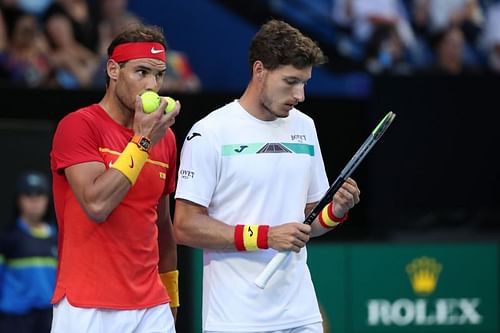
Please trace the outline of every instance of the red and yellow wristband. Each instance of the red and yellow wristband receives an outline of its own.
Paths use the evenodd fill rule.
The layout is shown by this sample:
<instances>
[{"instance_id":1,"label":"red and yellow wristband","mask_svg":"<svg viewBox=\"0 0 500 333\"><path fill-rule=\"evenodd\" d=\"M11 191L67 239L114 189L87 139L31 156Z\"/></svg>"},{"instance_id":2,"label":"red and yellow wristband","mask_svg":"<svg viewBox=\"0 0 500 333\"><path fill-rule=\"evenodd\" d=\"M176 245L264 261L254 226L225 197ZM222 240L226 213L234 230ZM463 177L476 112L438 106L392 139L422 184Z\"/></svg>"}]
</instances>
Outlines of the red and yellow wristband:
<instances>
[{"instance_id":1,"label":"red and yellow wristband","mask_svg":"<svg viewBox=\"0 0 500 333\"><path fill-rule=\"evenodd\" d=\"M334 215L333 210L333 204L331 201L321 212L318 216L318 219L321 225L326 228L333 228L347 220L348 216L348 212L345 213L343 217L339 218Z\"/></svg>"},{"instance_id":2,"label":"red and yellow wristband","mask_svg":"<svg viewBox=\"0 0 500 333\"><path fill-rule=\"evenodd\" d=\"M179 296L178 281L179 271L177 270L164 273L160 273L160 278L170 298L170 307L175 308L180 306Z\"/></svg>"},{"instance_id":3,"label":"red and yellow wristband","mask_svg":"<svg viewBox=\"0 0 500 333\"><path fill-rule=\"evenodd\" d=\"M235 246L238 251L255 251L261 249L268 249L268 239L269 225L258 225L254 224L250 225L242 225L240 224L235 226L234 233L234 240Z\"/></svg>"}]
</instances>

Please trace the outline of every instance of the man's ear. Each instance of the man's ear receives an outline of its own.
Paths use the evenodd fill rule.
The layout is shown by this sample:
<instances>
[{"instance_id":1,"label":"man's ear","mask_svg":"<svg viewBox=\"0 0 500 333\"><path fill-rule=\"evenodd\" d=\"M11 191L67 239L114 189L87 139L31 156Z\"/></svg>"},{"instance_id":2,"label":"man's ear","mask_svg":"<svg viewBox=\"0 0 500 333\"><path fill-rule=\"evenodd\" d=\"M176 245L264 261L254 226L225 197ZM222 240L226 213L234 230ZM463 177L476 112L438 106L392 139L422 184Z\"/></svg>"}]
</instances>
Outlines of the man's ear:
<instances>
[{"instance_id":1,"label":"man's ear","mask_svg":"<svg viewBox=\"0 0 500 333\"><path fill-rule=\"evenodd\" d=\"M256 79L260 80L264 77L265 69L265 68L262 62L258 60L254 62L252 70L253 71L253 75Z\"/></svg>"},{"instance_id":2,"label":"man's ear","mask_svg":"<svg viewBox=\"0 0 500 333\"><path fill-rule=\"evenodd\" d=\"M107 73L111 80L117 80L119 71L120 70L120 66L116 61L109 59L107 63Z\"/></svg>"}]
</instances>

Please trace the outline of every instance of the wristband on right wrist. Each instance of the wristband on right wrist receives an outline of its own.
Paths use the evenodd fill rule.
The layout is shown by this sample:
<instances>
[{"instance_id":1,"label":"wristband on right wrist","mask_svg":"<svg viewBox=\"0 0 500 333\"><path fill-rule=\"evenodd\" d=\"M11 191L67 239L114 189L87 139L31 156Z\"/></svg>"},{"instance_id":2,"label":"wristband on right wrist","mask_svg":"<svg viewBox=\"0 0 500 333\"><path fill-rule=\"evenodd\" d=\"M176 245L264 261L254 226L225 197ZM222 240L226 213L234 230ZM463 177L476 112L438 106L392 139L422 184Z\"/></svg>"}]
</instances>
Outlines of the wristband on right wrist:
<instances>
[{"instance_id":1,"label":"wristband on right wrist","mask_svg":"<svg viewBox=\"0 0 500 333\"><path fill-rule=\"evenodd\" d=\"M111 167L119 171L129 180L132 185L134 185L149 155L146 151L140 149L136 143L129 142L116 161L112 165Z\"/></svg>"},{"instance_id":2,"label":"wristband on right wrist","mask_svg":"<svg viewBox=\"0 0 500 333\"><path fill-rule=\"evenodd\" d=\"M242 225L240 224L235 226L234 233L234 240L235 246L238 251L255 251L261 249L268 249L268 239L269 225Z\"/></svg>"},{"instance_id":3,"label":"wristband on right wrist","mask_svg":"<svg viewBox=\"0 0 500 333\"><path fill-rule=\"evenodd\" d=\"M333 210L333 204L331 201L320 213L318 216L319 221L322 226L329 229L333 228L342 223L348 218L348 212L345 213L343 217L339 218L334 215Z\"/></svg>"}]
</instances>

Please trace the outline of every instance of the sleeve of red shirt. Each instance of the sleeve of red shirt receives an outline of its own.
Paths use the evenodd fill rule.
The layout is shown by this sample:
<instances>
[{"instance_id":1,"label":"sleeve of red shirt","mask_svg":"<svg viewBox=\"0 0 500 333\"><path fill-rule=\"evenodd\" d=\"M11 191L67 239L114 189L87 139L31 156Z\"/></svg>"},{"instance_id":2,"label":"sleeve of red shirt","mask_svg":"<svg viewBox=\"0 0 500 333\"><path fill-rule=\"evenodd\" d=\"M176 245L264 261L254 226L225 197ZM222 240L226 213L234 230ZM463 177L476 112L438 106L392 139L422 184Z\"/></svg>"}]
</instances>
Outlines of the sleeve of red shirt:
<instances>
[{"instance_id":1,"label":"sleeve of red shirt","mask_svg":"<svg viewBox=\"0 0 500 333\"><path fill-rule=\"evenodd\" d=\"M166 176L165 186L164 193L165 195L174 192L176 184L177 164L177 156L176 139L173 131L169 128L167 132L166 136L168 151L168 165L169 165Z\"/></svg>"},{"instance_id":2,"label":"sleeve of red shirt","mask_svg":"<svg viewBox=\"0 0 500 333\"><path fill-rule=\"evenodd\" d=\"M59 171L65 168L76 164L93 161L104 162L99 151L99 147L98 138L90 123L90 119L87 119L83 113L75 112L64 117L58 125L54 136L52 150L52 157L55 170Z\"/></svg>"}]
</instances>

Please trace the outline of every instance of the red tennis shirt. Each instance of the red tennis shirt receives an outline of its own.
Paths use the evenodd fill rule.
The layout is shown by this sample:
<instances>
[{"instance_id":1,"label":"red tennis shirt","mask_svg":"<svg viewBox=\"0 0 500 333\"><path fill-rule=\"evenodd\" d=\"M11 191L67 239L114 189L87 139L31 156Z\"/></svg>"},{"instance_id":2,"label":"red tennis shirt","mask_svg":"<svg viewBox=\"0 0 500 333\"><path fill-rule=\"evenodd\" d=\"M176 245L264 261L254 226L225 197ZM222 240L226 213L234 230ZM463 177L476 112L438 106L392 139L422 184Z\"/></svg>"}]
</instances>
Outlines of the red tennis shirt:
<instances>
[{"instance_id":1,"label":"red tennis shirt","mask_svg":"<svg viewBox=\"0 0 500 333\"><path fill-rule=\"evenodd\" d=\"M53 180L54 203L59 230L59 255L56 286L52 300L53 305L65 296L72 305L82 307L121 309L139 309L169 302L169 298L159 278L158 270L159 252L157 241L157 205L161 196L173 192L175 185L176 155L176 144L173 132L169 129L163 139L152 147L149 157L138 178L125 197L103 223L92 222L82 209L72 191L64 174L64 168L77 164L94 161L101 162L108 168L119 156L133 135L133 131L118 124L98 105L95 104L69 114L61 120L55 132L51 154L51 165Z\"/></svg>"}]
</instances>

